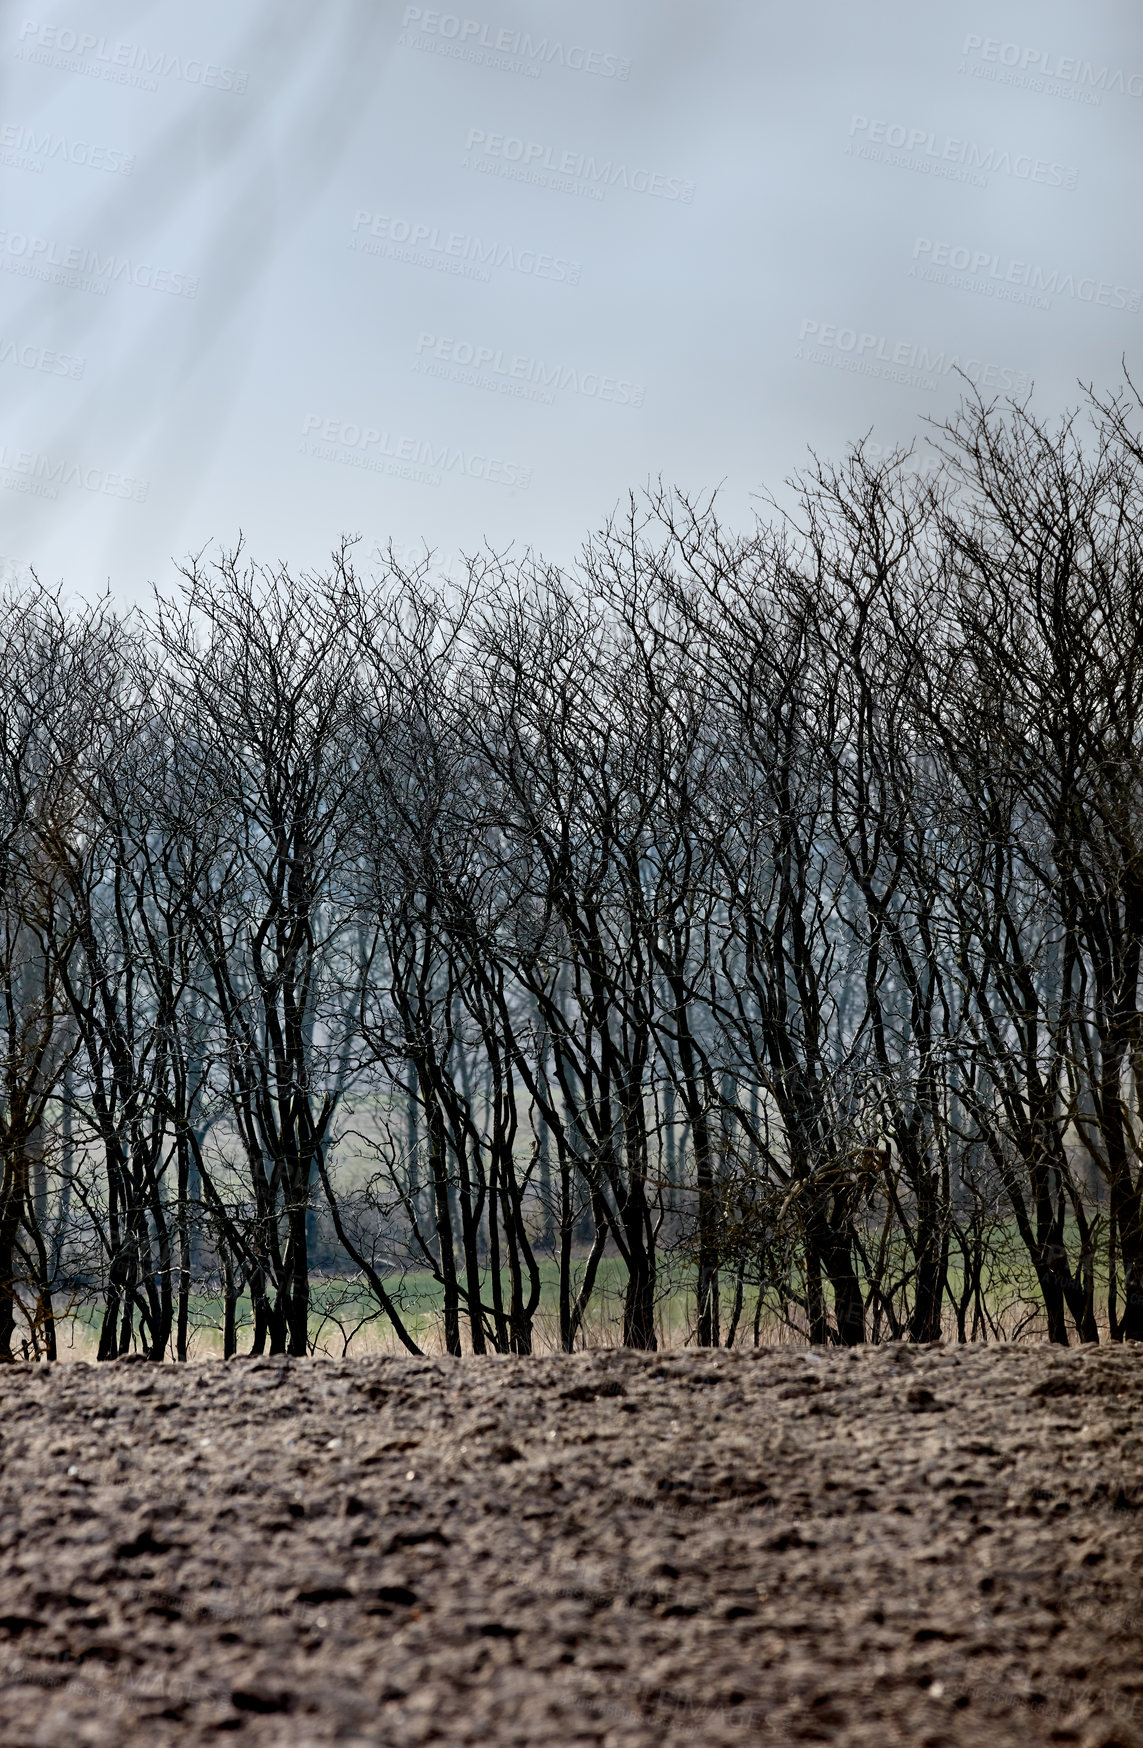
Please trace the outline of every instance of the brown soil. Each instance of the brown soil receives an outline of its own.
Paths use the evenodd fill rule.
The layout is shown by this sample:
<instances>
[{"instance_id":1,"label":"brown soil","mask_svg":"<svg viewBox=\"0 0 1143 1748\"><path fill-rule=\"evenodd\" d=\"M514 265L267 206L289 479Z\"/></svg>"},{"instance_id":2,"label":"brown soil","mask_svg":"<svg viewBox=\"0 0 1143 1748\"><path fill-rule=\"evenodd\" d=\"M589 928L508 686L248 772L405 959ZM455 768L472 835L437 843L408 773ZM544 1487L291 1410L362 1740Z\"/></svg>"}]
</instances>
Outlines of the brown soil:
<instances>
[{"instance_id":1,"label":"brown soil","mask_svg":"<svg viewBox=\"0 0 1143 1748\"><path fill-rule=\"evenodd\" d=\"M1143 1746L1143 1348L892 1347L843 1352L605 1353L571 1358L208 1363L197 1366L15 1367L1 1374L0 1742L25 1748L215 1743L229 1734L249 1745L497 1744L837 1744L1027 1748L1036 1743Z\"/></svg>"}]
</instances>

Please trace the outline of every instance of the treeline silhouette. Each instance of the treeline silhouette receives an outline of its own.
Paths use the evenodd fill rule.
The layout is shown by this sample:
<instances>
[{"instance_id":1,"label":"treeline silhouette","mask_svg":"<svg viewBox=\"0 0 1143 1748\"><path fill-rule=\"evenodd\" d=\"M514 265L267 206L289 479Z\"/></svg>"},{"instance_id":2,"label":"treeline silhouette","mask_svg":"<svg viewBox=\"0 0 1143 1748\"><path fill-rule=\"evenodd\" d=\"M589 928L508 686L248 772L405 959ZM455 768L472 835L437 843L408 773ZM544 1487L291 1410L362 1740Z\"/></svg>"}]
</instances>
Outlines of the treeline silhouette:
<instances>
[{"instance_id":1,"label":"treeline silhouette","mask_svg":"<svg viewBox=\"0 0 1143 1748\"><path fill-rule=\"evenodd\" d=\"M590 540L573 569L486 551L459 583L395 561L367 580L346 543L320 576L257 566L240 552L191 563L147 611L79 606L32 582L0 605L0 1354L55 1358L60 1317L86 1307L103 1359L135 1350L184 1360L199 1324L216 1320L225 1348L306 1354L330 1292L414 1351L430 1334L453 1353L582 1344L603 1279L622 1281L622 1341L652 1347L669 1298L700 1345L743 1342L780 1323L819 1344L1043 1334L1053 1342L1143 1339L1140 954L1143 937L1143 455L1133 398L1089 394L1082 410L1049 425L1024 406L969 402L932 437L930 459L854 451L797 478L793 509L731 533L710 501L652 491Z\"/></svg>"}]
</instances>

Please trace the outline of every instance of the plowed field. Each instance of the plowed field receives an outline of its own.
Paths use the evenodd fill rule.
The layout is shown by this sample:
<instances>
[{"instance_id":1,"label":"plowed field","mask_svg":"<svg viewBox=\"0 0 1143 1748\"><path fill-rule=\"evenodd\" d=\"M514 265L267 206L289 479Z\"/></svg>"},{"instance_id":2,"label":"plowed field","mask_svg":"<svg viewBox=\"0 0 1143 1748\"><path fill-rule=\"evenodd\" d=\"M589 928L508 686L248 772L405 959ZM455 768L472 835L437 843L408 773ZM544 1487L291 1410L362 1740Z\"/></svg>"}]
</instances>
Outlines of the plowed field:
<instances>
[{"instance_id":1,"label":"plowed field","mask_svg":"<svg viewBox=\"0 0 1143 1748\"><path fill-rule=\"evenodd\" d=\"M1143 1348L887 1347L841 1352L602 1353L566 1358L210 1362L183 1368L136 1363L7 1368L0 1376L2 1475L0 1586L0 1743L41 1748L159 1748L231 1740L283 1748L322 1744L604 1744L614 1748L811 1743L920 1748L1143 1745Z\"/></svg>"}]
</instances>

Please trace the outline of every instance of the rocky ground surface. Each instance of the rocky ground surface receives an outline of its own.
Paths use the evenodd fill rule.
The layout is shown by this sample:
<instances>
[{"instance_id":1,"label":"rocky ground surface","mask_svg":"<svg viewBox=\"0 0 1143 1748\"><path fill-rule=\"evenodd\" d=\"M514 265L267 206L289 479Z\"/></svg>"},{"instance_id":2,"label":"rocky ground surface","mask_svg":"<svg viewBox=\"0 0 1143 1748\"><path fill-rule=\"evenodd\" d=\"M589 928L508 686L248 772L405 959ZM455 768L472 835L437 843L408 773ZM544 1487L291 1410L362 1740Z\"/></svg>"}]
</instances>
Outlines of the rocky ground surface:
<instances>
[{"instance_id":1,"label":"rocky ground surface","mask_svg":"<svg viewBox=\"0 0 1143 1748\"><path fill-rule=\"evenodd\" d=\"M17 1366L0 1372L0 1742L25 1748L162 1748L237 1739L250 1745L559 1744L559 1748L812 1743L918 1747L1143 1746L1143 1348L887 1347L840 1352L605 1353L567 1358L213 1362L195 1366Z\"/></svg>"}]
</instances>

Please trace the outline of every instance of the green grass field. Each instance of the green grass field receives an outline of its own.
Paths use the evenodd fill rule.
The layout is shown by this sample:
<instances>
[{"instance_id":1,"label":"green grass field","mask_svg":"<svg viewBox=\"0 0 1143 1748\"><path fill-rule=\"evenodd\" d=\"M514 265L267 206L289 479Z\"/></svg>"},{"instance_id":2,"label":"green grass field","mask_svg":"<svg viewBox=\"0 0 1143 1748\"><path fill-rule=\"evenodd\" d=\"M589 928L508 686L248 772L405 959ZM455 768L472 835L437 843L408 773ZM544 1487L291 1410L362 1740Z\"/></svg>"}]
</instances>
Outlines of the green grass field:
<instances>
[{"instance_id":1,"label":"green grass field","mask_svg":"<svg viewBox=\"0 0 1143 1748\"><path fill-rule=\"evenodd\" d=\"M314 1277L311 1286L310 1338L315 1352L332 1356L404 1351L387 1318L381 1313L367 1287L350 1277ZM1045 1328L1033 1269L1021 1247L1005 1246L986 1282L983 1295L989 1319L984 1338L1043 1339ZM443 1351L442 1289L429 1273L411 1273L387 1283L411 1337L426 1351ZM675 1349L693 1342L696 1315L694 1269L674 1259L661 1273L657 1307L658 1346ZM578 1344L589 1349L620 1345L626 1273L620 1258L607 1256L601 1264ZM191 1357L205 1358L222 1352L222 1304L220 1299L197 1295L190 1302ZM94 1355L103 1308L97 1303L79 1307L60 1321L59 1342L62 1357L88 1358ZM553 1259L540 1259L541 1302L532 1327L536 1352L558 1349L558 1267ZM773 1294L766 1296L758 1323L759 1340L766 1345L800 1344L806 1339L796 1316L786 1319ZM735 1344L753 1343L759 1290L746 1284ZM247 1351L252 1328L251 1304L245 1294L238 1303L238 1352ZM719 1279L724 1338L735 1297L735 1280L729 1272ZM960 1296L963 1281L957 1262L951 1257L947 1280L951 1294ZM957 1330L953 1305L945 1303L943 1337L955 1341ZM462 1339L466 1352L471 1344L468 1320L462 1309ZM488 1272L481 1277L484 1301L490 1303ZM1097 1286L1097 1301L1106 1291L1105 1277ZM502 1288L507 1303L510 1285L505 1274ZM577 1286L585 1264L577 1263ZM973 1332L970 1308L967 1333Z\"/></svg>"}]
</instances>

